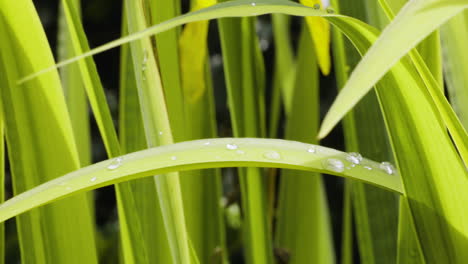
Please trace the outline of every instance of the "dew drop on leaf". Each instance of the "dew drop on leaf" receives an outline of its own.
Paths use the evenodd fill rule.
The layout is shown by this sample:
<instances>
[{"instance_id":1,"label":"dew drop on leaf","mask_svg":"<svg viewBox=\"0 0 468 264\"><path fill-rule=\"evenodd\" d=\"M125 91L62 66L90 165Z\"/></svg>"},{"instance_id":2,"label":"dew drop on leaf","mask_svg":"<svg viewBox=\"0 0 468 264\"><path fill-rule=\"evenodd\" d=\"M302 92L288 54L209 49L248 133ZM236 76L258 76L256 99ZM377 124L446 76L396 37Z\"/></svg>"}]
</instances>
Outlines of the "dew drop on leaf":
<instances>
[{"instance_id":1,"label":"dew drop on leaf","mask_svg":"<svg viewBox=\"0 0 468 264\"><path fill-rule=\"evenodd\" d=\"M252 6L256 6L256 3L254 2L251 3Z\"/></svg>"},{"instance_id":2,"label":"dew drop on leaf","mask_svg":"<svg viewBox=\"0 0 468 264\"><path fill-rule=\"evenodd\" d=\"M112 170L114 170L120 167L122 163L123 159L123 158L120 157L115 159L107 166L107 169Z\"/></svg>"},{"instance_id":3,"label":"dew drop on leaf","mask_svg":"<svg viewBox=\"0 0 468 264\"><path fill-rule=\"evenodd\" d=\"M329 14L333 14L335 12L333 8L329 7L326 9L326 12Z\"/></svg>"},{"instance_id":4,"label":"dew drop on leaf","mask_svg":"<svg viewBox=\"0 0 468 264\"><path fill-rule=\"evenodd\" d=\"M177 160L177 157L176 156L172 156L171 159L171 160L175 160L173 161Z\"/></svg>"},{"instance_id":5,"label":"dew drop on leaf","mask_svg":"<svg viewBox=\"0 0 468 264\"><path fill-rule=\"evenodd\" d=\"M346 157L346 160L354 164L360 164L363 158L361 154L354 152L350 152L352 153L348 153Z\"/></svg>"},{"instance_id":6,"label":"dew drop on leaf","mask_svg":"<svg viewBox=\"0 0 468 264\"><path fill-rule=\"evenodd\" d=\"M273 160L277 160L281 159L281 155L278 152L274 151L270 151L266 152L262 155L267 159Z\"/></svg>"},{"instance_id":7,"label":"dew drop on leaf","mask_svg":"<svg viewBox=\"0 0 468 264\"><path fill-rule=\"evenodd\" d=\"M238 146L234 144L227 144L226 147L227 149L232 150L238 149Z\"/></svg>"},{"instance_id":8,"label":"dew drop on leaf","mask_svg":"<svg viewBox=\"0 0 468 264\"><path fill-rule=\"evenodd\" d=\"M382 162L379 167L382 170L388 174L391 175L395 173L395 169L393 165L391 163L387 162Z\"/></svg>"},{"instance_id":9,"label":"dew drop on leaf","mask_svg":"<svg viewBox=\"0 0 468 264\"><path fill-rule=\"evenodd\" d=\"M338 172L343 172L345 167L343 162L340 160L331 158L324 161L323 164L324 169L333 171Z\"/></svg>"},{"instance_id":10,"label":"dew drop on leaf","mask_svg":"<svg viewBox=\"0 0 468 264\"><path fill-rule=\"evenodd\" d=\"M312 146L308 148L307 151L307 152L312 153L316 153L316 147L314 146Z\"/></svg>"},{"instance_id":11,"label":"dew drop on leaf","mask_svg":"<svg viewBox=\"0 0 468 264\"><path fill-rule=\"evenodd\" d=\"M321 5L319 4L314 4L313 7L314 9L319 10L321 7Z\"/></svg>"},{"instance_id":12,"label":"dew drop on leaf","mask_svg":"<svg viewBox=\"0 0 468 264\"><path fill-rule=\"evenodd\" d=\"M96 181L96 177L94 177L89 180L92 182Z\"/></svg>"}]
</instances>

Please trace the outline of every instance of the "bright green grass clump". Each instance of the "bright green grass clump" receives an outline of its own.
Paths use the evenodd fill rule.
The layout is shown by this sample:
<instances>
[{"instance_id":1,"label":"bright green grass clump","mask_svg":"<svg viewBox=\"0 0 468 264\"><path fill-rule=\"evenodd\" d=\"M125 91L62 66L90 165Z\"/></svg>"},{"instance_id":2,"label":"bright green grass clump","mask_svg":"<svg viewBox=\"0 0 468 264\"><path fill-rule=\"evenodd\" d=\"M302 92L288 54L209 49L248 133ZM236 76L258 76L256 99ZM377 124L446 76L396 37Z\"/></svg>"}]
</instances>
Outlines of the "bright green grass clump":
<instances>
[{"instance_id":1,"label":"bright green grass clump","mask_svg":"<svg viewBox=\"0 0 468 264\"><path fill-rule=\"evenodd\" d=\"M330 7L324 1L250 0L219 1L191 0L191 12L182 15L181 0L123 1L122 37L90 50L81 17L79 1L62 0L60 4L58 53L60 61L57 65L32 0L0 1L0 138L4 139L0 147L0 264L11 257L12 234L5 237L3 222L15 216L21 263L112 263L118 260L123 263L228 263L241 252L246 263L337 263L336 245L341 244L341 263L353 263L353 237L355 235L361 263L468 263L467 178L468 140L465 107L467 60L465 55L468 0L425 0L333 0ZM209 29L210 20L215 20L221 48L232 138L220 138L217 133L226 129L216 118L217 88L210 70ZM92 56L120 46L120 75L118 133ZM93 196L88 191L111 185L115 186L118 217L118 236L104 236L105 231L95 225ZM328 198L342 195L324 187L322 173L345 177L341 241L332 241L338 231ZM108 159L91 165L89 101ZM262 42L257 35L258 15L270 15L275 49L274 58L262 52ZM320 105L325 106L320 73L335 78L339 93L320 126ZM346 152L321 146L318 140L327 136L342 119ZM296 47L290 29L290 16L304 17ZM11 178L14 195L5 202L5 175ZM268 76L267 59L274 61L273 76ZM448 84L449 98L444 95L444 82ZM225 174L219 168L237 168Z\"/></svg>"}]
</instances>

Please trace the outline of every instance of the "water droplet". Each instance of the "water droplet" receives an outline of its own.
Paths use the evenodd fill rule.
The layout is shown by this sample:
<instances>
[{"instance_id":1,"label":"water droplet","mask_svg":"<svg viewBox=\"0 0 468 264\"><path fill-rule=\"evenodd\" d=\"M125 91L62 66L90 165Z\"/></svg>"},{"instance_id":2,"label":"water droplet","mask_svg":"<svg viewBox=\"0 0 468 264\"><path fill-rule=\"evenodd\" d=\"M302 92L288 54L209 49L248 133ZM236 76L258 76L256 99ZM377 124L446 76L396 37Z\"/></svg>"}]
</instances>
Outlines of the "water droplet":
<instances>
[{"instance_id":1,"label":"water droplet","mask_svg":"<svg viewBox=\"0 0 468 264\"><path fill-rule=\"evenodd\" d=\"M161 131L160 130L158 134L160 135L163 135L163 132Z\"/></svg>"},{"instance_id":2,"label":"water droplet","mask_svg":"<svg viewBox=\"0 0 468 264\"><path fill-rule=\"evenodd\" d=\"M205 142L204 145L210 145L212 143L210 142Z\"/></svg>"},{"instance_id":3,"label":"water droplet","mask_svg":"<svg viewBox=\"0 0 468 264\"><path fill-rule=\"evenodd\" d=\"M252 6L256 6L256 3L252 2L251 4Z\"/></svg>"},{"instance_id":4,"label":"water droplet","mask_svg":"<svg viewBox=\"0 0 468 264\"><path fill-rule=\"evenodd\" d=\"M335 12L333 8L329 7L326 9L326 12L329 14L333 14Z\"/></svg>"},{"instance_id":5,"label":"water droplet","mask_svg":"<svg viewBox=\"0 0 468 264\"><path fill-rule=\"evenodd\" d=\"M177 160L177 157L176 156L172 156L171 159L172 160Z\"/></svg>"},{"instance_id":6,"label":"water droplet","mask_svg":"<svg viewBox=\"0 0 468 264\"><path fill-rule=\"evenodd\" d=\"M321 5L319 4L314 4L313 7L314 9L319 10L321 7Z\"/></svg>"},{"instance_id":7,"label":"water droplet","mask_svg":"<svg viewBox=\"0 0 468 264\"><path fill-rule=\"evenodd\" d=\"M346 160L354 164L360 164L363 158L361 154L354 152L350 152L352 153L348 153L346 157Z\"/></svg>"},{"instance_id":8,"label":"water droplet","mask_svg":"<svg viewBox=\"0 0 468 264\"><path fill-rule=\"evenodd\" d=\"M364 168L368 170L372 170L372 168L368 166L364 166Z\"/></svg>"},{"instance_id":9,"label":"water droplet","mask_svg":"<svg viewBox=\"0 0 468 264\"><path fill-rule=\"evenodd\" d=\"M278 152L274 151L267 151L269 152L265 152L263 156L268 159L275 160L277 160L281 159L281 155Z\"/></svg>"},{"instance_id":10,"label":"water droplet","mask_svg":"<svg viewBox=\"0 0 468 264\"><path fill-rule=\"evenodd\" d=\"M94 177L89 180L92 182L96 181L96 177Z\"/></svg>"},{"instance_id":11,"label":"water droplet","mask_svg":"<svg viewBox=\"0 0 468 264\"><path fill-rule=\"evenodd\" d=\"M393 174L395 173L395 169L393 165L391 163L387 162L382 162L379 167L381 169L388 174L392 175Z\"/></svg>"},{"instance_id":12,"label":"water droplet","mask_svg":"<svg viewBox=\"0 0 468 264\"><path fill-rule=\"evenodd\" d=\"M143 59L143 63L146 63L148 59L148 53L146 49L144 50Z\"/></svg>"},{"instance_id":13,"label":"water droplet","mask_svg":"<svg viewBox=\"0 0 468 264\"><path fill-rule=\"evenodd\" d=\"M112 170L116 169L121 166L123 160L124 159L120 157L115 159L107 166L107 169Z\"/></svg>"},{"instance_id":14,"label":"water droplet","mask_svg":"<svg viewBox=\"0 0 468 264\"><path fill-rule=\"evenodd\" d=\"M328 159L323 162L323 166L325 169L337 172L343 172L345 167L343 162L341 160L337 159L329 158L331 159Z\"/></svg>"},{"instance_id":15,"label":"water droplet","mask_svg":"<svg viewBox=\"0 0 468 264\"><path fill-rule=\"evenodd\" d=\"M237 150L236 152L237 154L241 154L241 155L246 153L242 150Z\"/></svg>"},{"instance_id":16,"label":"water droplet","mask_svg":"<svg viewBox=\"0 0 468 264\"><path fill-rule=\"evenodd\" d=\"M234 144L227 144L226 147L227 149L232 150L238 149L238 146Z\"/></svg>"},{"instance_id":17,"label":"water droplet","mask_svg":"<svg viewBox=\"0 0 468 264\"><path fill-rule=\"evenodd\" d=\"M316 147L314 146L312 146L308 148L307 152L312 153L316 153Z\"/></svg>"}]
</instances>

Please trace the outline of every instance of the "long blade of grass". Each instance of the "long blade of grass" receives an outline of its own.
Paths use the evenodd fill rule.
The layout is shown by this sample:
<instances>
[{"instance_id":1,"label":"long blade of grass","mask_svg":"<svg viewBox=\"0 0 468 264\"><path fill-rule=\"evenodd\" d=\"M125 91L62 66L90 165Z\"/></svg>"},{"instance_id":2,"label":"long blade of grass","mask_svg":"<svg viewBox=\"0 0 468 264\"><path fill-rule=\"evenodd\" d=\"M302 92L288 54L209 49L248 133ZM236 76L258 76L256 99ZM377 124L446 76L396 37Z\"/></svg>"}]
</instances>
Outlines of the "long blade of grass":
<instances>
[{"instance_id":1,"label":"long blade of grass","mask_svg":"<svg viewBox=\"0 0 468 264\"><path fill-rule=\"evenodd\" d=\"M99 76L94 62L91 57L79 62L79 67L84 85L97 123L107 152L108 152L111 157L118 156L120 152L120 148L110 112ZM62 0L62 4L67 23L71 43L75 54L79 54L88 51L89 47L86 36L79 17L72 0Z\"/></svg>"},{"instance_id":2,"label":"long blade of grass","mask_svg":"<svg viewBox=\"0 0 468 264\"><path fill-rule=\"evenodd\" d=\"M334 263L335 259L329 215L326 196L320 174L286 170L282 174L280 185L279 204L276 232L276 243L277 247L286 249L290 255L289 263ZM319 120L319 76L314 46L307 27L304 25L298 51L297 73L291 111L287 117L286 138L311 143L316 143L315 136L318 130Z\"/></svg>"},{"instance_id":3,"label":"long blade of grass","mask_svg":"<svg viewBox=\"0 0 468 264\"><path fill-rule=\"evenodd\" d=\"M454 109L465 129L468 129L468 109L466 103L468 100L468 67L465 62L468 61L468 56L464 48L468 42L468 11L464 11L464 12L456 16L441 28L442 43L443 50L444 70L450 99Z\"/></svg>"},{"instance_id":4,"label":"long blade of grass","mask_svg":"<svg viewBox=\"0 0 468 264\"><path fill-rule=\"evenodd\" d=\"M144 39L140 41L132 43L131 47L134 69L136 73L138 91L146 139L147 143L149 147L168 144L172 144L174 141L170 120L170 115L166 106L166 98L163 89L158 66L150 39ZM166 175L159 175L154 177L165 230L167 233L167 238L170 250L170 259L161 260L161 262L188 263L194 263L199 261L195 259L191 259L195 256L190 249L190 240L187 231L181 190L178 172ZM132 1L126 1L127 15L129 16L128 25L129 32L133 32L141 29L147 27L147 21L145 20L143 3Z\"/></svg>"},{"instance_id":5,"label":"long blade of grass","mask_svg":"<svg viewBox=\"0 0 468 264\"><path fill-rule=\"evenodd\" d=\"M40 77L30 83L18 86L15 79L27 72L33 72L40 68L55 64L38 16L31 1L1 1L0 6L0 30L2 51L0 52L1 90L1 97L5 119L7 140L9 148L9 157L12 174L14 193L20 193L63 174L79 168L79 160L72 129L57 71ZM17 218L22 261L26 263L97 263L93 220L86 195L80 195L26 214Z\"/></svg>"},{"instance_id":6,"label":"long blade of grass","mask_svg":"<svg viewBox=\"0 0 468 264\"><path fill-rule=\"evenodd\" d=\"M184 93L181 81L181 70L179 48L178 49L180 28L175 28L155 36L155 52L160 73L162 85L164 90L167 110L172 131L175 142L179 142L185 138L184 134L186 130L186 120L183 113L184 105ZM157 24L177 16L180 14L180 1L176 0L149 0L148 5L149 25Z\"/></svg>"},{"instance_id":7,"label":"long blade of grass","mask_svg":"<svg viewBox=\"0 0 468 264\"><path fill-rule=\"evenodd\" d=\"M88 110L86 95L80 73L79 67L76 65L71 65L70 67L61 69L60 74L68 107L80 158L80 162L83 167L91 163L91 147L90 130ZM59 31L57 41L58 39L58 60L63 60L72 57L76 54L73 50L73 45L71 42L70 34L67 28L67 23L63 8L60 3L59 14ZM74 8L79 14L80 6L78 1L75 0L70 2L74 4Z\"/></svg>"},{"instance_id":8,"label":"long blade of grass","mask_svg":"<svg viewBox=\"0 0 468 264\"><path fill-rule=\"evenodd\" d=\"M443 93L443 88L433 75L431 71L417 51L413 50L409 52L409 54L427 89L439 111L443 121L447 127L465 164L468 164L468 135L460 121L457 117L453 109L448 102ZM393 18L394 16L393 12L387 5L385 1L381 0L381 2L389 18ZM434 71L439 68L437 65L431 67ZM436 73L435 75L441 75Z\"/></svg>"},{"instance_id":9,"label":"long blade of grass","mask_svg":"<svg viewBox=\"0 0 468 264\"><path fill-rule=\"evenodd\" d=\"M353 239L353 233L352 192L352 182L346 179L343 194L343 210L341 248L341 258L340 263L345 264L352 264L354 260ZM349 49L349 44L345 46L345 39L342 33L338 29L334 28L332 30L332 41L335 75L337 87L342 87L348 78L348 72L351 68L348 64L348 57L353 54ZM354 119L354 112L350 111L343 119L343 130L346 149L351 151L358 148L356 129ZM332 0L331 4L339 14L341 13L342 5L338 0ZM343 4L351 3L347 1L343 1Z\"/></svg>"},{"instance_id":10,"label":"long blade of grass","mask_svg":"<svg viewBox=\"0 0 468 264\"><path fill-rule=\"evenodd\" d=\"M439 113L431 99L421 100L421 98L431 98L423 82L407 60L403 60L394 67L390 75L385 77L381 82L386 83L384 87L397 87L398 89L377 89L397 162L403 174L403 179L418 237L423 242L422 247L426 261L431 262L449 261L456 262L462 262L466 257L462 248L466 246L462 233L467 232L466 224L463 220L463 205L468 197L464 196L462 191L467 185L465 167L459 158L444 128L440 122ZM359 35L349 34L357 48L364 53L369 46L373 39L377 39L377 34L373 33L374 37L368 34L369 39L354 39ZM447 172L452 176L449 181L444 176ZM407 116L406 120L402 119L402 112ZM428 146L434 142L438 144ZM398 84L404 83L404 87ZM416 133L419 137L413 137ZM369 34L373 31L369 29Z\"/></svg>"},{"instance_id":11,"label":"long blade of grass","mask_svg":"<svg viewBox=\"0 0 468 264\"><path fill-rule=\"evenodd\" d=\"M118 200L123 202L118 203L119 209L119 218L121 222L121 239L123 246L123 255L126 263L155 263L159 261L170 261L170 252L165 232L163 228L163 221L156 191L155 181L152 177L144 178L128 182L128 186L124 189L120 189L117 193ZM145 149L147 145L145 137L141 111L136 83L136 76L129 45L124 45L121 51L121 59L120 100L119 105L120 109L119 121L120 127L119 132L120 142L123 153L127 153ZM128 35L127 26L127 19L124 14L123 25L123 32ZM155 250L155 245L157 245L158 250Z\"/></svg>"},{"instance_id":12,"label":"long blade of grass","mask_svg":"<svg viewBox=\"0 0 468 264\"><path fill-rule=\"evenodd\" d=\"M275 80L273 83L273 101L271 109L270 128L270 134L272 135L276 134L278 124L280 108L280 98L282 101L286 113L289 113L291 108L292 94L294 84L295 68L295 63L293 55L292 46L290 42L290 19L288 16L281 14L272 14L272 21L274 34L275 52L275 63L274 76Z\"/></svg>"},{"instance_id":13,"label":"long blade of grass","mask_svg":"<svg viewBox=\"0 0 468 264\"><path fill-rule=\"evenodd\" d=\"M419 42L447 20L459 13L468 6L468 1L465 1L465 5L460 3L464 1L454 3L440 0L431 0L427 1L411 1L406 4L388 27L386 27L381 36L363 58L363 59L353 72L346 85L336 99L324 120L318 137L324 137L336 124L372 87L395 63L415 46Z\"/></svg>"},{"instance_id":14,"label":"long blade of grass","mask_svg":"<svg viewBox=\"0 0 468 264\"><path fill-rule=\"evenodd\" d=\"M418 237L415 231L416 230L410 214L410 210L407 199L403 197L400 197L400 206L399 221L398 238L398 242L397 263L403 264L404 263L415 263L413 264L425 263L424 257L422 251Z\"/></svg>"},{"instance_id":15,"label":"long blade of grass","mask_svg":"<svg viewBox=\"0 0 468 264\"><path fill-rule=\"evenodd\" d=\"M352 196L357 238L360 257L362 263L395 263L396 259L397 246L398 200L394 195L384 192L371 186L359 183L352 183ZM354 108L352 116L354 123L351 129L351 135L346 137L346 140L351 140L350 144L346 142L347 149L354 152L359 151L362 155L379 160L392 160L391 152L378 100L374 91L373 90ZM378 9L366 10L364 1L359 4L343 1L344 4L341 10L350 16L366 20L366 17L379 17ZM348 42L346 48L348 66L353 69L359 61L360 56ZM370 21L370 23L378 24L379 21ZM345 85L341 82L340 89ZM345 133L348 127L345 127Z\"/></svg>"},{"instance_id":16,"label":"long blade of grass","mask_svg":"<svg viewBox=\"0 0 468 264\"><path fill-rule=\"evenodd\" d=\"M263 96L264 88L263 64L255 32L255 20L251 18L234 18L218 20L223 56L227 91L233 132L235 137L256 136L264 136L265 132ZM243 209L245 219L243 227L243 233L246 246L246 258L249 263L271 263L273 251L270 242L267 213L266 194L266 187L260 170L253 168L239 170L239 178L241 190Z\"/></svg>"},{"instance_id":17,"label":"long blade of grass","mask_svg":"<svg viewBox=\"0 0 468 264\"><path fill-rule=\"evenodd\" d=\"M211 76L207 63L208 45L208 21L201 21L186 25L179 39L180 63L185 110L186 122L185 140L189 140L205 138L211 138L216 136L216 121L213 94L213 89L210 82ZM188 221L187 226L194 249L202 263L209 263L217 259L227 260L227 250L225 244L225 240L223 216L219 202L222 196L221 176L219 170L205 170L201 171L183 172L191 176L182 176L181 181L185 210ZM214 0L197 0L192 2L192 10L197 10L215 4Z\"/></svg>"},{"instance_id":18,"label":"long blade of grass","mask_svg":"<svg viewBox=\"0 0 468 264\"><path fill-rule=\"evenodd\" d=\"M293 141L274 139L246 138L219 138L215 139L196 140L158 147L125 155L117 159L103 161L70 173L17 196L0 205L0 222L39 206L79 193L128 180L146 177L152 175L178 171L208 168L233 167L273 167L309 171L323 173L345 177L369 183L400 194L404 191L397 170L390 174L384 170L379 168L379 163L363 159L360 165L346 169L351 163L346 160L346 153L329 148ZM332 158L342 161L344 170L340 171L327 165L326 161ZM232 146L237 146L237 150L242 150L245 152L240 155L236 150L232 150ZM268 155L276 151L280 158L276 155ZM310 152L311 148L316 152Z\"/></svg>"},{"instance_id":19,"label":"long blade of grass","mask_svg":"<svg viewBox=\"0 0 468 264\"><path fill-rule=\"evenodd\" d=\"M163 232L154 232L154 221L159 221L160 225L159 231L163 227L162 222L157 205L152 207L154 201L150 198L155 196L156 189L147 184L152 180L144 180L140 182L124 183L115 187L120 217L122 248L125 260L131 260L141 263L141 261L151 261L150 257L154 257L154 255L149 256L146 254L157 253L147 246L156 239L161 248L167 243ZM94 62L91 60L87 60L79 65L91 105L94 113L109 157L115 157L121 154L119 144L110 113ZM72 2L67 0L62 2L67 20L67 24L74 50L77 54L89 49L84 31ZM164 258L166 250L160 250L156 256L163 256L163 262L168 258ZM136 210L143 208L151 208L149 212L141 210ZM145 196L140 193L145 192Z\"/></svg>"}]
</instances>

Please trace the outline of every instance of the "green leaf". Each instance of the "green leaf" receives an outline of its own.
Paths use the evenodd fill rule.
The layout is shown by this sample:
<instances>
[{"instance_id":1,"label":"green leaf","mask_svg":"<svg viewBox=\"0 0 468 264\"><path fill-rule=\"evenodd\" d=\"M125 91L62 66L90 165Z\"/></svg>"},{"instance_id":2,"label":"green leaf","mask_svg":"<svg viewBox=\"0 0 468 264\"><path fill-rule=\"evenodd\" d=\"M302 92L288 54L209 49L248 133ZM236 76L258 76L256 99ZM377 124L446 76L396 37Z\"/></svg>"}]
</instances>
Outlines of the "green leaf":
<instances>
[{"instance_id":1,"label":"green leaf","mask_svg":"<svg viewBox=\"0 0 468 264\"><path fill-rule=\"evenodd\" d=\"M162 231L164 226L157 195L155 183L152 177L139 179L125 183L119 184L117 195L121 233L122 249L125 263L154 263L160 261L171 261L168 244L165 231ZM124 45L121 50L120 90L119 95L120 100L119 105L119 132L120 142L123 153L127 153L145 149L147 146L144 131L144 129L136 82L136 75L129 45ZM123 33L128 34L127 29L127 18L124 14L123 23ZM158 245L158 250L154 250L154 245Z\"/></svg>"},{"instance_id":2,"label":"green leaf","mask_svg":"<svg viewBox=\"0 0 468 264\"><path fill-rule=\"evenodd\" d=\"M223 55L229 106L234 136L243 137L265 136L266 129L264 119L264 76L263 61L255 32L255 18L231 18L219 20L220 37ZM266 196L266 187L260 170L252 168L239 170L239 176L244 216L243 231L246 247L246 258L248 263L271 263L273 254L268 224ZM239 41L241 46L239 50Z\"/></svg>"},{"instance_id":3,"label":"green leaf","mask_svg":"<svg viewBox=\"0 0 468 264\"><path fill-rule=\"evenodd\" d=\"M276 246L287 250L290 255L290 263L335 263L335 258L330 220L326 195L321 176L316 173L299 171L283 170L281 176L276 231ZM319 75L315 50L308 28L304 24L298 50L297 72L291 111L287 116L286 138L311 143L316 143L315 135L317 134L319 122Z\"/></svg>"},{"instance_id":4,"label":"green leaf","mask_svg":"<svg viewBox=\"0 0 468 264\"><path fill-rule=\"evenodd\" d=\"M208 20L187 24L183 29L179 41L180 63L183 91L184 109L177 113L172 113L176 119L182 115L186 116L184 140L189 140L215 137L217 131L213 89L211 82L210 68L207 62L208 54ZM213 262L213 257L226 262L228 255L225 243L223 212L219 202L222 197L222 185L220 170L199 170L181 173L181 184L184 201L184 206L186 219L191 219L186 223L193 247L199 258L201 263L208 263ZM192 1L192 9L212 4L208 1ZM213 255L220 250L220 256Z\"/></svg>"},{"instance_id":5,"label":"green leaf","mask_svg":"<svg viewBox=\"0 0 468 264\"><path fill-rule=\"evenodd\" d=\"M464 12L454 17L445 25L441 29L441 36L443 51L444 70L448 89L449 97L455 111L465 129L468 129L468 110L466 102L468 101L468 67L465 62L468 61L468 55L465 49L466 43L468 43L468 11L464 11Z\"/></svg>"},{"instance_id":6,"label":"green leaf","mask_svg":"<svg viewBox=\"0 0 468 264\"><path fill-rule=\"evenodd\" d=\"M425 1L409 1L391 23L382 33L380 37L372 47L366 54L351 75L346 85L333 104L323 122L319 135L322 138L327 135L334 126L382 77L395 63L415 46L419 42L446 21L460 12L468 6L468 1L464 1L464 5L458 2L445 1L441 0L429 0Z\"/></svg>"},{"instance_id":7,"label":"green leaf","mask_svg":"<svg viewBox=\"0 0 468 264\"><path fill-rule=\"evenodd\" d=\"M84 166L91 164L91 144L88 105L86 95L86 94L78 65L72 65L69 67L61 69L60 74L72 125L77 144L81 165ZM73 45L71 42L70 34L67 27L67 23L62 4L60 4L59 13L59 19L58 26L59 30L57 39L58 43L58 59L61 60L72 57L76 54L73 50ZM73 0L74 7L78 14L79 12L80 8L79 1Z\"/></svg>"},{"instance_id":8,"label":"green leaf","mask_svg":"<svg viewBox=\"0 0 468 264\"><path fill-rule=\"evenodd\" d=\"M78 63L84 85L97 123L107 152L111 157L118 156L120 152L120 148L110 112L99 76L93 58L87 58ZM79 54L88 51L89 47L86 36L79 17L72 0L62 0L62 4L67 23L71 43L75 54Z\"/></svg>"},{"instance_id":9,"label":"green leaf","mask_svg":"<svg viewBox=\"0 0 468 264\"><path fill-rule=\"evenodd\" d=\"M396 65L388 75L383 78L377 86L382 85L382 90L377 87L377 91L383 111L397 163L401 170L403 179L418 237L423 242L422 247L427 262L438 262L448 260L455 262L462 262L466 257L462 248L466 246L459 232L463 233L467 231L463 226L463 205L468 197L460 195L467 188L466 175L466 170L441 123L438 111L423 83L411 64L406 59ZM377 34L369 30L368 40L357 38L360 34L347 33L362 54L366 51L373 39L377 39ZM444 175L448 173L452 175L449 182ZM340 23L337 19L334 23Z\"/></svg>"},{"instance_id":10,"label":"green leaf","mask_svg":"<svg viewBox=\"0 0 468 264\"><path fill-rule=\"evenodd\" d=\"M166 97L159 72L159 68L150 39L143 39L131 44L132 57L137 81L137 85L144 129L147 145L150 147L174 143L174 138L167 106ZM160 175L154 177L159 203L161 210L164 227L167 233L167 238L170 251L170 256L165 256L158 262L190 263L199 261L193 258L193 254L190 253L190 240L186 225L180 182L178 173L172 173L167 175ZM144 15L145 10L142 2L126 1L125 4L129 16L128 23L128 29L130 33L141 29L147 27L147 22ZM162 249L161 253L168 253Z\"/></svg>"},{"instance_id":11,"label":"green leaf","mask_svg":"<svg viewBox=\"0 0 468 264\"><path fill-rule=\"evenodd\" d=\"M223 138L221 139L208 139L183 142L136 152L122 156L117 159L103 161L75 171L14 197L0 205L0 222L39 206L83 192L124 181L177 171L211 168L230 167L273 167L318 172L350 178L372 184L397 193L403 192L399 173L389 174L379 168L379 163L364 159L360 165L347 169L349 162L345 160L346 153L329 148L287 140L250 138ZM340 159L343 163L345 169L341 172L325 163L329 159ZM236 150L243 150L242 155ZM233 150L233 145L238 148Z\"/></svg>"},{"instance_id":12,"label":"green leaf","mask_svg":"<svg viewBox=\"0 0 468 264\"><path fill-rule=\"evenodd\" d=\"M398 207L397 197L389 193L368 185L347 181L345 188L345 195L349 195L348 192L352 192L352 196L344 199L352 200L356 232L361 263L395 263L396 259ZM392 160L391 152L379 104L375 92L371 91L352 111L346 115L343 121L345 137L346 149L351 152L358 152L365 156L380 160ZM340 52L340 47L336 47L337 54L335 56L346 56L343 63L336 58L335 70L339 77L337 81L339 88L343 87L347 74L347 67L352 69L359 61L360 57L350 43L346 42ZM357 18L378 17L378 9L366 10L364 1L356 1L352 3L343 0L343 7L339 11ZM334 38L335 45L340 45L336 42L343 40ZM348 252L348 259L352 257ZM351 225L349 222L344 225Z\"/></svg>"},{"instance_id":13,"label":"green leaf","mask_svg":"<svg viewBox=\"0 0 468 264\"><path fill-rule=\"evenodd\" d=\"M49 73L23 85L17 85L16 80L23 75L54 64L53 57L38 16L31 1L0 1L0 47L0 75L1 95L9 154L10 167L12 174L14 193L21 193L42 183L79 168L79 158L65 100L57 71ZM17 218L17 222L22 262L27 263L97 263L96 245L95 244L93 219L87 196L83 194L46 207L32 211Z\"/></svg>"}]
</instances>

